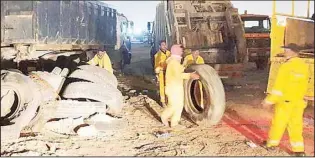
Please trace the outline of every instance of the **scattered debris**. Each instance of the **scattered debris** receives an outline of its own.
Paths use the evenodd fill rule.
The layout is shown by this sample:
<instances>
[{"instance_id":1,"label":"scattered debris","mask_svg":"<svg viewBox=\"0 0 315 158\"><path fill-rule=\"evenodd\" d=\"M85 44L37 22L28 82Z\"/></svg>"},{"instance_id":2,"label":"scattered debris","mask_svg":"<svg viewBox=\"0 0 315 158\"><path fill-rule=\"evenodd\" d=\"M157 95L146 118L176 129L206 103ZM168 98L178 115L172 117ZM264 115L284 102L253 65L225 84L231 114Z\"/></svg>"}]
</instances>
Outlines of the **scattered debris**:
<instances>
[{"instance_id":1,"label":"scattered debris","mask_svg":"<svg viewBox=\"0 0 315 158\"><path fill-rule=\"evenodd\" d=\"M76 144L76 145L73 146L72 149L79 149L80 147L80 146Z\"/></svg>"},{"instance_id":2,"label":"scattered debris","mask_svg":"<svg viewBox=\"0 0 315 158\"><path fill-rule=\"evenodd\" d=\"M94 126L90 125L88 126L80 127L77 131L77 133L79 136L86 137L96 136L98 133L98 131Z\"/></svg>"},{"instance_id":3,"label":"scattered debris","mask_svg":"<svg viewBox=\"0 0 315 158\"><path fill-rule=\"evenodd\" d=\"M33 151L29 151L25 152L21 151L22 152L16 152L9 156L42 156L42 153Z\"/></svg>"},{"instance_id":4,"label":"scattered debris","mask_svg":"<svg viewBox=\"0 0 315 158\"><path fill-rule=\"evenodd\" d=\"M47 122L44 127L52 131L62 134L75 134L73 130L74 130L74 128L82 124L84 124L84 121L82 117L81 118L75 119L71 118L61 119L55 121Z\"/></svg>"},{"instance_id":5,"label":"scattered debris","mask_svg":"<svg viewBox=\"0 0 315 158\"><path fill-rule=\"evenodd\" d=\"M254 95L252 94L245 94L245 96L250 97L254 97Z\"/></svg>"},{"instance_id":6,"label":"scattered debris","mask_svg":"<svg viewBox=\"0 0 315 158\"><path fill-rule=\"evenodd\" d=\"M258 146L256 144L251 141L246 141L245 143L252 148L256 148Z\"/></svg>"},{"instance_id":7,"label":"scattered debris","mask_svg":"<svg viewBox=\"0 0 315 158\"><path fill-rule=\"evenodd\" d=\"M170 131L158 131L153 134L158 138L167 138L171 136L172 135L168 132Z\"/></svg>"},{"instance_id":8,"label":"scattered debris","mask_svg":"<svg viewBox=\"0 0 315 158\"><path fill-rule=\"evenodd\" d=\"M96 122L109 123L116 119L112 117L107 115L104 113L101 114L99 113L96 114L87 119L86 122L88 121L90 124L95 124Z\"/></svg>"},{"instance_id":9,"label":"scattered debris","mask_svg":"<svg viewBox=\"0 0 315 158\"><path fill-rule=\"evenodd\" d=\"M241 86L234 86L235 89L239 89L243 87Z\"/></svg>"}]
</instances>

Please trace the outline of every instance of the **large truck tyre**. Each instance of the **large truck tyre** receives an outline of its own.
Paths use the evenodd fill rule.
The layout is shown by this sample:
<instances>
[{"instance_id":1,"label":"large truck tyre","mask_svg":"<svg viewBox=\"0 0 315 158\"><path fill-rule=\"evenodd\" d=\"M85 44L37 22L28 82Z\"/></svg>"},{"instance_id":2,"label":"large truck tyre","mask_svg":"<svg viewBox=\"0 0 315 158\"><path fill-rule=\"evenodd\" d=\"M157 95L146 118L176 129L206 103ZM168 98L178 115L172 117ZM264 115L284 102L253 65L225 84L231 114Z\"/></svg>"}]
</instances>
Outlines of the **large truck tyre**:
<instances>
[{"instance_id":1,"label":"large truck tyre","mask_svg":"<svg viewBox=\"0 0 315 158\"><path fill-rule=\"evenodd\" d=\"M103 84L102 85L94 83L88 82L72 82L66 86L61 96L67 99L88 99L97 101L106 104L110 110L116 112L120 112L122 108L123 104L123 98L121 92L116 88L110 85L106 84L107 85Z\"/></svg>"},{"instance_id":2,"label":"large truck tyre","mask_svg":"<svg viewBox=\"0 0 315 158\"><path fill-rule=\"evenodd\" d=\"M118 83L117 78L113 74L106 70L97 66L89 65L81 65L77 67L82 70L87 71L96 75L107 80L109 82L116 87L117 87Z\"/></svg>"},{"instance_id":3,"label":"large truck tyre","mask_svg":"<svg viewBox=\"0 0 315 158\"><path fill-rule=\"evenodd\" d=\"M28 125L31 120L33 119L40 104L41 94L36 90L36 86L30 78L18 72L9 71L5 70L1 70L1 140L8 139L16 139L20 136L20 132L24 127Z\"/></svg>"},{"instance_id":4,"label":"large truck tyre","mask_svg":"<svg viewBox=\"0 0 315 158\"><path fill-rule=\"evenodd\" d=\"M79 69L74 71L67 77L72 78L74 78L81 79L95 83L100 84L107 84L112 86L116 88L117 86L113 80L108 80L108 77L100 77L99 75L92 72L87 71L85 70L81 70ZM109 78L111 78L110 76Z\"/></svg>"},{"instance_id":5,"label":"large truck tyre","mask_svg":"<svg viewBox=\"0 0 315 158\"><path fill-rule=\"evenodd\" d=\"M225 109L226 105L224 88L220 78L215 69L208 65L193 65L186 69L191 72L192 71L196 71L200 76L200 80L193 80L191 79L184 82L185 105L184 107L190 118L198 124L204 123L207 125L216 125L220 121L223 116ZM200 93L198 81L202 82L202 86L204 102L203 108L200 104Z\"/></svg>"}]
</instances>

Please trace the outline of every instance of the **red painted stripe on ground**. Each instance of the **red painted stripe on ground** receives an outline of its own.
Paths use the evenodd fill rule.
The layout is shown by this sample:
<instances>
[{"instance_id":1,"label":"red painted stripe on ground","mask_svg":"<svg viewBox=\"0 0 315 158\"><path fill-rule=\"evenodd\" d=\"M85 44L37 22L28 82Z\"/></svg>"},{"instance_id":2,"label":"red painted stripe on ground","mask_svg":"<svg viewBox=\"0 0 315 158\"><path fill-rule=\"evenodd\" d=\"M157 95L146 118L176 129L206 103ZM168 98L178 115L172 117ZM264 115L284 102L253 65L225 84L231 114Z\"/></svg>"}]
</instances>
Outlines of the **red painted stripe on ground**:
<instances>
[{"instance_id":1,"label":"red painted stripe on ground","mask_svg":"<svg viewBox=\"0 0 315 158\"><path fill-rule=\"evenodd\" d=\"M268 128L264 127L259 128L259 124L260 126L262 125L266 126L267 122L266 121L262 121L252 120L254 119L248 121L239 116L235 111L227 111L223 118L223 121L230 126L258 145L262 145L262 142L267 139L267 135L269 128L270 123L267 124ZM280 148L289 154L291 154L292 153L289 141L289 137L286 133L283 137L279 146ZM311 139L305 139L304 141L305 147L305 151L307 155L314 155L314 138ZM312 127L305 127L304 129L304 133L310 134L314 137L314 128ZM265 122L263 124L259 123L261 122Z\"/></svg>"},{"instance_id":2,"label":"red painted stripe on ground","mask_svg":"<svg viewBox=\"0 0 315 158\"><path fill-rule=\"evenodd\" d=\"M248 126L246 125L249 125L249 122L241 124L240 122L244 122L246 121L234 120L236 121L231 121L231 119L225 115L223 118L223 121L233 128L235 129L247 138L256 144L262 146L263 141L266 140L266 133L259 128L257 127L253 127L256 125L252 125ZM280 143L279 147L283 150L289 154L292 154L291 150L286 146L282 143ZM251 129L250 130L254 133L258 133L263 134L259 137L257 137L251 133L246 130L245 128ZM236 124L232 122L239 122ZM245 126L247 126L248 127L243 127Z\"/></svg>"}]
</instances>

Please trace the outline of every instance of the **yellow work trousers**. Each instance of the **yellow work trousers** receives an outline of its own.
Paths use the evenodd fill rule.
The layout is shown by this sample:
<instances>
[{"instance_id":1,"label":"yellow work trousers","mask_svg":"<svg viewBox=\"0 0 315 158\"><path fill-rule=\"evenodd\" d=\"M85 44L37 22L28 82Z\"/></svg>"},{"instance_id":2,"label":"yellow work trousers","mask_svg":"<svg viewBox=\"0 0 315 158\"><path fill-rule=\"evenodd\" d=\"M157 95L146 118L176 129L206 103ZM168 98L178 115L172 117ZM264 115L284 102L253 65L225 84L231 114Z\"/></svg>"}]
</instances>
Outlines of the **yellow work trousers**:
<instances>
[{"instance_id":1,"label":"yellow work trousers","mask_svg":"<svg viewBox=\"0 0 315 158\"><path fill-rule=\"evenodd\" d=\"M183 86L177 86L179 87L175 87L169 88L166 92L167 98L168 96L168 101L167 106L164 110L161 115L161 119L164 120L172 119L171 120L171 126L175 126L178 125L179 122L181 117L182 111L184 107L184 91Z\"/></svg>"},{"instance_id":2,"label":"yellow work trousers","mask_svg":"<svg viewBox=\"0 0 315 158\"><path fill-rule=\"evenodd\" d=\"M164 71L160 71L158 75L159 86L159 90L160 98L161 103L165 103L165 84Z\"/></svg>"},{"instance_id":3,"label":"yellow work trousers","mask_svg":"<svg viewBox=\"0 0 315 158\"><path fill-rule=\"evenodd\" d=\"M293 152L304 152L304 142L302 133L303 131L303 116L304 110L306 106L306 102L305 101L301 101L287 102L284 101L275 105L275 112L273 117L271 126L269 132L269 138L267 142L267 147L278 146L285 130L286 128L287 130L290 138L290 142L292 149Z\"/></svg>"},{"instance_id":4,"label":"yellow work trousers","mask_svg":"<svg viewBox=\"0 0 315 158\"><path fill-rule=\"evenodd\" d=\"M200 104L202 108L204 108L204 104L203 95L203 89L201 81L198 81L199 89L201 98L200 99Z\"/></svg>"}]
</instances>

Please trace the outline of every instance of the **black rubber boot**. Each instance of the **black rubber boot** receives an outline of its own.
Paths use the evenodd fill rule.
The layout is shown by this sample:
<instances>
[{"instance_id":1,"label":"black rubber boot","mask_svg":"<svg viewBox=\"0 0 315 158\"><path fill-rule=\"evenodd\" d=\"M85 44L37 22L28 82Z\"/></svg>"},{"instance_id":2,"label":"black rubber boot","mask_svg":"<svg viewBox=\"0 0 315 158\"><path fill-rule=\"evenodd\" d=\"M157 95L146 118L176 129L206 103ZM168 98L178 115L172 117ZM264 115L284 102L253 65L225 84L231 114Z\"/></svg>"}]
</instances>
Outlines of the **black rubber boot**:
<instances>
[{"instance_id":1,"label":"black rubber boot","mask_svg":"<svg viewBox=\"0 0 315 158\"><path fill-rule=\"evenodd\" d=\"M305 152L294 152L294 156L298 157L302 157L306 156Z\"/></svg>"}]
</instances>

